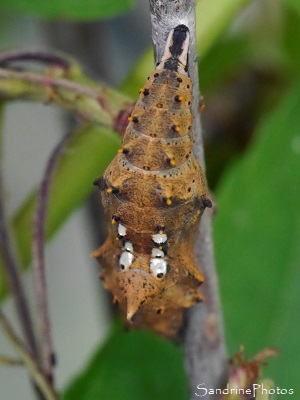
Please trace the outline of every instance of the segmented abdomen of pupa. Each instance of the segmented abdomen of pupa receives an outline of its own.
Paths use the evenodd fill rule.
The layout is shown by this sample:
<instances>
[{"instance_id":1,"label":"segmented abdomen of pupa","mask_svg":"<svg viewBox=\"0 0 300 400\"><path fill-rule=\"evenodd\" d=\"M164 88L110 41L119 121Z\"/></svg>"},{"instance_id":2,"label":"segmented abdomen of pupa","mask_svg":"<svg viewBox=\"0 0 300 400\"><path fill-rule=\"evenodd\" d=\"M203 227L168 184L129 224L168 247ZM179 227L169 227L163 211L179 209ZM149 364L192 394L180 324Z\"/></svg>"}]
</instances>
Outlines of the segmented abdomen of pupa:
<instances>
[{"instance_id":1,"label":"segmented abdomen of pupa","mask_svg":"<svg viewBox=\"0 0 300 400\"><path fill-rule=\"evenodd\" d=\"M204 281L202 275L195 263L193 252L196 230L205 207L212 205L206 196L206 187L201 167L192 152L193 143L192 126L193 119L191 111L192 95L192 84L186 69L189 34L187 28L181 24L170 33L162 61L149 76L129 119L129 123L123 138L122 147L102 176L94 182L101 188L102 201L108 222L108 239L94 254L102 268L101 277L106 288L112 292L114 301L118 303L123 311L128 322L134 326L147 328L173 338L182 324L183 310L203 299L198 286Z\"/></svg>"}]
</instances>

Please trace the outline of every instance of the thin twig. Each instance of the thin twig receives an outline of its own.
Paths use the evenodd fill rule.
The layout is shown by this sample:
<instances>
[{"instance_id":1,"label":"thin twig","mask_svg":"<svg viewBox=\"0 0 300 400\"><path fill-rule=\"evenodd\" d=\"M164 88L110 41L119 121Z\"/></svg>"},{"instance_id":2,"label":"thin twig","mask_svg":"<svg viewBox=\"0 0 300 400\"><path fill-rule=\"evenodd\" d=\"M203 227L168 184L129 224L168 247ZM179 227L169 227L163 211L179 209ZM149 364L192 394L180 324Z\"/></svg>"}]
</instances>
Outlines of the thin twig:
<instances>
[{"instance_id":1,"label":"thin twig","mask_svg":"<svg viewBox=\"0 0 300 400\"><path fill-rule=\"evenodd\" d=\"M4 203L4 192L5 194L2 175L1 152L0 150L0 248L3 260L3 269L8 281L15 305L16 312L18 317L27 348L29 353L35 362L39 365L40 359L33 327L28 304L22 282L20 273L21 269L12 245L12 241L10 237L9 225L6 217ZM34 389L39 400L44 400L44 398L36 385L34 384ZM0 101L0 122L2 119L3 104ZM1 140L2 136L2 126L0 126L0 149L2 144Z\"/></svg>"},{"instance_id":2,"label":"thin twig","mask_svg":"<svg viewBox=\"0 0 300 400\"><path fill-rule=\"evenodd\" d=\"M23 366L24 364L22 360L20 359L12 358L12 357L1 354L0 355L0 364L8 366Z\"/></svg>"},{"instance_id":3,"label":"thin twig","mask_svg":"<svg viewBox=\"0 0 300 400\"><path fill-rule=\"evenodd\" d=\"M16 311L21 325L22 331L26 341L27 349L36 362L39 360L35 336L32 327L32 323L27 300L25 294L20 275L21 268L20 268L13 249L12 242L10 237L9 228L5 212L3 195L4 196L5 192L2 175L2 167L0 164L0 246L4 262L3 267L14 299ZM2 136L0 131L0 137ZM1 121L1 114L0 119Z\"/></svg>"},{"instance_id":4,"label":"thin twig","mask_svg":"<svg viewBox=\"0 0 300 400\"><path fill-rule=\"evenodd\" d=\"M0 54L0 66L2 67L6 66L12 62L27 61L39 62L47 64L57 65L67 70L70 66L70 62L64 57L58 54L54 54L43 51L35 51L8 51Z\"/></svg>"},{"instance_id":5,"label":"thin twig","mask_svg":"<svg viewBox=\"0 0 300 400\"><path fill-rule=\"evenodd\" d=\"M191 400L195 397L194 393L198 384L205 383L206 387L213 388L219 388L226 384L227 378L227 364L221 312L218 287L215 269L211 233L211 224L212 214L206 211L202 218L195 246L195 257L205 277L203 288L205 302L193 307L188 311L185 335L185 347L186 365L190 384ZM205 169L202 133L198 107L200 98L198 78L195 26L195 0L178 0L174 2L167 0L149 0L152 23L152 33L155 49L156 63L160 59L165 45L165 41L170 30L181 23L187 25L190 31L189 66L189 73L193 83L193 113L194 117L193 130L195 138L194 152L204 171ZM210 396L211 400L216 397Z\"/></svg>"},{"instance_id":6,"label":"thin twig","mask_svg":"<svg viewBox=\"0 0 300 400\"><path fill-rule=\"evenodd\" d=\"M24 99L48 103L52 102L69 109L76 111L86 120L112 126L118 127L118 123L120 116L125 112L131 113L132 101L118 92L102 84L90 81L88 85L83 85L72 80L46 74L29 72L22 72L0 68L0 98L5 100L20 99ZM86 81L88 81L86 77L80 77Z\"/></svg>"},{"instance_id":7,"label":"thin twig","mask_svg":"<svg viewBox=\"0 0 300 400\"><path fill-rule=\"evenodd\" d=\"M10 287L11 292L13 296L17 313L28 348L28 350L35 360L38 360L36 341L32 328L32 323L28 307L28 304L20 277L20 269L14 254L9 236L7 223L4 216L3 201L3 186L0 179L0 246L4 262L3 265Z\"/></svg>"},{"instance_id":8,"label":"thin twig","mask_svg":"<svg viewBox=\"0 0 300 400\"><path fill-rule=\"evenodd\" d=\"M47 165L42 182L39 189L36 214L34 220L33 249L33 261L36 286L38 309L39 319L41 327L42 339L42 363L43 369L49 381L53 384L53 367L54 353L51 332L51 328L49 311L47 297L47 289L45 271L44 251L45 243L45 231L46 219L50 188L55 168L66 145L72 134L71 133L64 136L52 153Z\"/></svg>"},{"instance_id":9,"label":"thin twig","mask_svg":"<svg viewBox=\"0 0 300 400\"><path fill-rule=\"evenodd\" d=\"M43 86L58 87L70 90L77 94L85 95L93 99L98 99L99 95L99 90L90 88L86 86L66 79L61 79L45 75L40 75L30 72L21 72L0 68L0 78L11 79L15 79L27 82L32 83L38 84Z\"/></svg>"},{"instance_id":10,"label":"thin twig","mask_svg":"<svg viewBox=\"0 0 300 400\"><path fill-rule=\"evenodd\" d=\"M20 339L16 334L13 329L11 325L8 321L2 310L0 308L0 322L5 333L7 337L23 362L26 366L32 378L40 390L46 400L58 400L58 397L53 388L49 383L43 374L40 370L36 362L27 351L24 345Z\"/></svg>"}]
</instances>

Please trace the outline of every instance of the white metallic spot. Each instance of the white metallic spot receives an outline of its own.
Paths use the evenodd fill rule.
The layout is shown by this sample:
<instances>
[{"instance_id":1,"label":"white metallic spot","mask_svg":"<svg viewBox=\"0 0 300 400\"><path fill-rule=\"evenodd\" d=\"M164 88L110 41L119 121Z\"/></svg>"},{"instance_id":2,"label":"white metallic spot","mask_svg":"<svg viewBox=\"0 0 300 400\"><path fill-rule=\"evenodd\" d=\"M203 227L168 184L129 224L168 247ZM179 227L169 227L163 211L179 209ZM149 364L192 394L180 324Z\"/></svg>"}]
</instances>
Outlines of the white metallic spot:
<instances>
[{"instance_id":1,"label":"white metallic spot","mask_svg":"<svg viewBox=\"0 0 300 400\"><path fill-rule=\"evenodd\" d=\"M126 231L127 231L125 227L120 223L118 225L118 233L120 236L124 236L126 235Z\"/></svg>"},{"instance_id":2,"label":"white metallic spot","mask_svg":"<svg viewBox=\"0 0 300 400\"><path fill-rule=\"evenodd\" d=\"M153 241L158 244L161 244L166 242L167 240L167 235L165 234L153 234L152 237Z\"/></svg>"},{"instance_id":3,"label":"white metallic spot","mask_svg":"<svg viewBox=\"0 0 300 400\"><path fill-rule=\"evenodd\" d=\"M152 251L152 257L155 257L160 258L165 256L164 252L161 250L157 248L153 248Z\"/></svg>"},{"instance_id":4,"label":"white metallic spot","mask_svg":"<svg viewBox=\"0 0 300 400\"><path fill-rule=\"evenodd\" d=\"M166 261L161 259L155 258L151 259L150 260L150 269L156 276L161 277L160 274L165 275L167 271L167 265Z\"/></svg>"},{"instance_id":5,"label":"white metallic spot","mask_svg":"<svg viewBox=\"0 0 300 400\"><path fill-rule=\"evenodd\" d=\"M131 242L125 242L124 249L128 252L133 253L133 247Z\"/></svg>"},{"instance_id":6,"label":"white metallic spot","mask_svg":"<svg viewBox=\"0 0 300 400\"><path fill-rule=\"evenodd\" d=\"M131 265L134 257L130 252L125 251L123 252L122 252L120 257L119 264L122 269L125 270Z\"/></svg>"}]
</instances>

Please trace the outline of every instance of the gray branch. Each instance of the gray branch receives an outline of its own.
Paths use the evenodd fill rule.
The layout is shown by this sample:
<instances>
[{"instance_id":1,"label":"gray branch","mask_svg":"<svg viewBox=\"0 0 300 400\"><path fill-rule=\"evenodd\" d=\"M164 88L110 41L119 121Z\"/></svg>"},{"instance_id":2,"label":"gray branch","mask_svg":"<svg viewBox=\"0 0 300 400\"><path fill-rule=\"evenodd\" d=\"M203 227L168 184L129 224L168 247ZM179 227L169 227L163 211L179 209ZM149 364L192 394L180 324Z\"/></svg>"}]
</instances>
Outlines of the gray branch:
<instances>
[{"instance_id":1,"label":"gray branch","mask_svg":"<svg viewBox=\"0 0 300 400\"><path fill-rule=\"evenodd\" d=\"M187 325L185 331L185 351L186 365L189 381L191 399L195 399L195 393L198 384L204 383L206 388L220 388L226 385L228 373L227 368L227 361L224 337L217 278L215 267L211 234L211 225L213 213L206 210L202 218L195 245L195 257L205 278L202 291L205 297L204 303L192 307L187 313ZM205 169L201 123L198 108L200 96L198 77L195 25L195 0L149 0L152 24L152 36L154 45L156 62L158 62L163 52L167 36L171 29L180 24L185 24L190 29L191 39L189 53L189 71L193 84L193 113L194 117L193 130L195 138L194 152L204 171ZM211 400L217 398L212 395Z\"/></svg>"}]
</instances>

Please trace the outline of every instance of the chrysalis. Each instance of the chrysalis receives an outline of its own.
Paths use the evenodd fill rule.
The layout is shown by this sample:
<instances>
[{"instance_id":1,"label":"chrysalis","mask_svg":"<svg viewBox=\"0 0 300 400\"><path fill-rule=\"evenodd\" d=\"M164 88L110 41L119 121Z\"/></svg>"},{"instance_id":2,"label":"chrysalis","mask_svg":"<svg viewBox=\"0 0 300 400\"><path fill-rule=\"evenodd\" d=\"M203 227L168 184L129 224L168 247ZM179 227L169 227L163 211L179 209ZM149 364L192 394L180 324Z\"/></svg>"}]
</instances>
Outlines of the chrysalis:
<instances>
[{"instance_id":1,"label":"chrysalis","mask_svg":"<svg viewBox=\"0 0 300 400\"><path fill-rule=\"evenodd\" d=\"M192 84L188 74L187 64L189 40L189 29L184 25L179 25L170 32L161 61L150 75L145 85L140 91L140 95L131 115L123 140L121 149L101 177L94 182L101 190L102 201L109 224L109 232L107 240L94 254L102 268L101 277L106 288L112 292L114 300L119 304L128 322L134 326L148 328L169 337L174 337L182 324L183 310L202 300L199 286L203 281L203 277L195 263L193 252L196 230L205 207L211 207L211 202L207 198L205 182L201 168L192 151L193 146L191 105L192 101Z\"/></svg>"}]
</instances>

